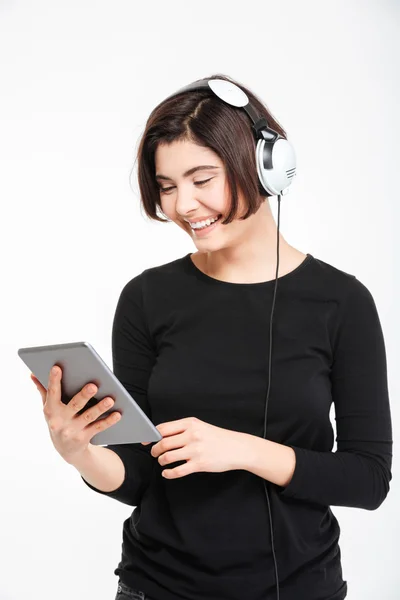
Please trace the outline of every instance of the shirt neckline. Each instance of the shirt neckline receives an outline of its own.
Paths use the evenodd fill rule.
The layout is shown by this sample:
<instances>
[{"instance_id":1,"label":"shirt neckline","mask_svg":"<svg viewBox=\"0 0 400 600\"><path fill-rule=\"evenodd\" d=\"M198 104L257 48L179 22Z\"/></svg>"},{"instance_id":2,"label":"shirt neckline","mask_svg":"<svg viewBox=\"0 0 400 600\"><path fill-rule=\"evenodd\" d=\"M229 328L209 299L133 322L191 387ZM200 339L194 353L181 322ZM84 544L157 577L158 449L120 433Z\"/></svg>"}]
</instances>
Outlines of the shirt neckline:
<instances>
[{"instance_id":1,"label":"shirt neckline","mask_svg":"<svg viewBox=\"0 0 400 600\"><path fill-rule=\"evenodd\" d=\"M188 253L183 258L184 262L188 267L190 271L196 275L198 279L209 282L209 283L222 286L254 288L262 288L269 287L275 284L275 278L271 280L260 282L242 283L228 282L211 277L199 269L194 263L191 258L193 253ZM282 276L278 277L278 281L288 280L296 276L299 272L303 268L314 260L314 256L306 252L306 256L300 264L296 268Z\"/></svg>"}]
</instances>

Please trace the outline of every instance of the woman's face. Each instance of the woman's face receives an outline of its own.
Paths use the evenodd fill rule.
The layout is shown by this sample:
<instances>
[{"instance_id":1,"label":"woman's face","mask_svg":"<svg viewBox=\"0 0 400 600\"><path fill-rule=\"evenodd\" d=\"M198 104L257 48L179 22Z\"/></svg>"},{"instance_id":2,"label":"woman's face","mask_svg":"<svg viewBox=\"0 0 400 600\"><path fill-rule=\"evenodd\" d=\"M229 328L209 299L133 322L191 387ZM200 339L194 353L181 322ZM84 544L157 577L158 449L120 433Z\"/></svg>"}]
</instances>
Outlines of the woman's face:
<instances>
[{"instance_id":1,"label":"woman's face","mask_svg":"<svg viewBox=\"0 0 400 600\"><path fill-rule=\"evenodd\" d=\"M185 231L189 234L199 249L226 245L227 239L234 231L236 227L246 223L236 219L227 225L221 225L220 221L213 225L198 232L192 229L189 223L184 220L196 220L208 217L221 215L226 216L229 208L230 196L224 164L215 152L206 147L202 147L188 141L177 141L168 145L164 144L158 146L155 155L156 179L160 189L160 202L163 213ZM185 176L185 172L197 166L208 166ZM239 215L243 200L239 192ZM169 179L164 179L161 175Z\"/></svg>"}]
</instances>

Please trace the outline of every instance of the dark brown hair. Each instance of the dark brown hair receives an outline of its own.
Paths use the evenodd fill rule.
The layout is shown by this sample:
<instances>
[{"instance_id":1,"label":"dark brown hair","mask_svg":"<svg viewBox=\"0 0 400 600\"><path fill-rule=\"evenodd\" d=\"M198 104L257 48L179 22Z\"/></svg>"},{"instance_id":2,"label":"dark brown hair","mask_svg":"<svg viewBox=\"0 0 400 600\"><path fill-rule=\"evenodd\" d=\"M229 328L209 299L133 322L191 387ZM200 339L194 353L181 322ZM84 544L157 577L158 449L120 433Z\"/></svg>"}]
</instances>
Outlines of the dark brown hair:
<instances>
[{"instance_id":1,"label":"dark brown hair","mask_svg":"<svg viewBox=\"0 0 400 600\"><path fill-rule=\"evenodd\" d=\"M222 223L230 223L236 216L238 205L237 188L241 190L246 201L247 211L240 219L246 219L257 211L264 198L270 196L258 180L255 151L256 141L251 126L251 121L243 109L234 107L221 100L211 90L203 89L179 94L162 102L155 107L148 118L137 152L138 170L138 181L142 205L147 216L151 219L163 222L169 222L157 214L158 208L163 215L160 202L159 186L155 178L155 153L159 143L167 144L177 141L189 141L210 149L218 155L225 167L231 198L230 212ZM268 125L286 139L286 133L259 98L242 84L223 74L213 74L210 79L222 79L232 82L242 88L258 111L267 121Z\"/></svg>"}]
</instances>

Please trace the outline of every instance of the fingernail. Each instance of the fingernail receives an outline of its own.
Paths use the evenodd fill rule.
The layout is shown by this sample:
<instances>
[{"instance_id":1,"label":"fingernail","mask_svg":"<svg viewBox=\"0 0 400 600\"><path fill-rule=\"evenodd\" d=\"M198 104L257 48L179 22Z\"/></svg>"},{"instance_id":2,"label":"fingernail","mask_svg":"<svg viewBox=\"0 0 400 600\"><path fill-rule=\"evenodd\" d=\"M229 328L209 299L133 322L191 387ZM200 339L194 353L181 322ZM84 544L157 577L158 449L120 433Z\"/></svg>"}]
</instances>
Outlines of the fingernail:
<instances>
[{"instance_id":1,"label":"fingernail","mask_svg":"<svg viewBox=\"0 0 400 600\"><path fill-rule=\"evenodd\" d=\"M52 374L55 374L53 375L57 374L58 370L58 369L55 365L52 369Z\"/></svg>"}]
</instances>

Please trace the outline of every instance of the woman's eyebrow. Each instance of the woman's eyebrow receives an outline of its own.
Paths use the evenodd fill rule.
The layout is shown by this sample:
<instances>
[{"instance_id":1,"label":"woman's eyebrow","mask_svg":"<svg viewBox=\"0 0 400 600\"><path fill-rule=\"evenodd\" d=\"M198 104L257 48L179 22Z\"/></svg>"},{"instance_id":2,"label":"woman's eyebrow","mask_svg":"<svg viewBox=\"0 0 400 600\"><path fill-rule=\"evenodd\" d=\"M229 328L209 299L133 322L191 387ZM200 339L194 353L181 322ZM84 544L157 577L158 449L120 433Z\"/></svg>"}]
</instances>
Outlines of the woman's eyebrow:
<instances>
[{"instance_id":1,"label":"woman's eyebrow","mask_svg":"<svg viewBox=\"0 0 400 600\"><path fill-rule=\"evenodd\" d=\"M196 166L191 168L184 173L182 177L187 177L191 175L195 172L199 170L217 169L221 168L220 167L213 165L199 165L201 166ZM172 178L166 176L161 174L157 174L155 179L160 179L172 181Z\"/></svg>"}]
</instances>

